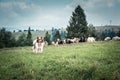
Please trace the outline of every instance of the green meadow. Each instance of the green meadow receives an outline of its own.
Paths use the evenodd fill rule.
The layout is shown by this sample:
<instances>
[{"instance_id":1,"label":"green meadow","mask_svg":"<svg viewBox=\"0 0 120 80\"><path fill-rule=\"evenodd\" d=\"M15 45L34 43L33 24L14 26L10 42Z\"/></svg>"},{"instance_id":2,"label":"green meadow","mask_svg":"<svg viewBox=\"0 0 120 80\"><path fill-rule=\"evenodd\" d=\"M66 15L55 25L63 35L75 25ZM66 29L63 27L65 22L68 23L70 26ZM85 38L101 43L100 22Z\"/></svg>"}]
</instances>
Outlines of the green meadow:
<instances>
[{"instance_id":1,"label":"green meadow","mask_svg":"<svg viewBox=\"0 0 120 80\"><path fill-rule=\"evenodd\" d=\"M120 41L111 41L107 42L103 42L87 43L82 43L66 44L57 46L52 46L52 45L44 47L44 52L42 53L36 54L32 52L32 48L28 46L24 47L5 48L1 49L0 50L0 80L120 80Z\"/></svg>"}]
</instances>

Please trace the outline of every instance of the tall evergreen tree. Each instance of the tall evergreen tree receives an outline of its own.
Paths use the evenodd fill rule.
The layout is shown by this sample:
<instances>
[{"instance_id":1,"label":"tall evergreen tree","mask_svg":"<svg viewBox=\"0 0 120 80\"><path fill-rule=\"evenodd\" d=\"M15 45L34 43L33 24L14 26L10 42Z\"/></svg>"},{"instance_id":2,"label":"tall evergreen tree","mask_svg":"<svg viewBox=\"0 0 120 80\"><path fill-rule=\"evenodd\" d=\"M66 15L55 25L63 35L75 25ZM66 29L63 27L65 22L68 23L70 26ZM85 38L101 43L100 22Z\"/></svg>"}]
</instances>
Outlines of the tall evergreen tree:
<instances>
[{"instance_id":1,"label":"tall evergreen tree","mask_svg":"<svg viewBox=\"0 0 120 80\"><path fill-rule=\"evenodd\" d=\"M29 27L27 36L27 40L26 45L30 46L31 44L32 46L32 36L30 27Z\"/></svg>"},{"instance_id":2,"label":"tall evergreen tree","mask_svg":"<svg viewBox=\"0 0 120 80\"><path fill-rule=\"evenodd\" d=\"M25 46L27 41L26 40L26 35L24 33L20 35L17 41L17 46Z\"/></svg>"},{"instance_id":3,"label":"tall evergreen tree","mask_svg":"<svg viewBox=\"0 0 120 80\"><path fill-rule=\"evenodd\" d=\"M53 37L53 41L55 41L56 43L57 39L61 39L60 33L58 29Z\"/></svg>"},{"instance_id":4,"label":"tall evergreen tree","mask_svg":"<svg viewBox=\"0 0 120 80\"><path fill-rule=\"evenodd\" d=\"M0 29L0 48L6 47L5 46L5 41L4 40L6 31L5 28L1 28L3 29Z\"/></svg>"},{"instance_id":5,"label":"tall evergreen tree","mask_svg":"<svg viewBox=\"0 0 120 80\"><path fill-rule=\"evenodd\" d=\"M54 41L54 37L57 31L57 29L52 28L51 40L52 41Z\"/></svg>"},{"instance_id":6,"label":"tall evergreen tree","mask_svg":"<svg viewBox=\"0 0 120 80\"><path fill-rule=\"evenodd\" d=\"M92 24L89 24L88 29L88 36L92 37L96 37L97 36L96 33L97 35L95 28Z\"/></svg>"},{"instance_id":7,"label":"tall evergreen tree","mask_svg":"<svg viewBox=\"0 0 120 80\"><path fill-rule=\"evenodd\" d=\"M71 18L69 22L69 27L68 25L66 31L67 29L67 37L71 38L72 37L82 37L87 35L87 25L86 16L83 9L82 9L80 5L78 5L75 9L75 10L72 14Z\"/></svg>"},{"instance_id":8,"label":"tall evergreen tree","mask_svg":"<svg viewBox=\"0 0 120 80\"><path fill-rule=\"evenodd\" d=\"M48 42L48 45L52 44L51 43L50 37L51 39L50 33L49 35L48 30L45 35L44 40Z\"/></svg>"},{"instance_id":9,"label":"tall evergreen tree","mask_svg":"<svg viewBox=\"0 0 120 80\"><path fill-rule=\"evenodd\" d=\"M12 47L16 46L16 41L11 32L5 30L7 29L3 28L1 29L0 30L0 48L7 47Z\"/></svg>"},{"instance_id":10,"label":"tall evergreen tree","mask_svg":"<svg viewBox=\"0 0 120 80\"><path fill-rule=\"evenodd\" d=\"M32 39L32 36L30 26L28 29L27 39Z\"/></svg>"},{"instance_id":11,"label":"tall evergreen tree","mask_svg":"<svg viewBox=\"0 0 120 80\"><path fill-rule=\"evenodd\" d=\"M120 28L118 32L117 31L117 36L119 36L120 38Z\"/></svg>"},{"instance_id":12,"label":"tall evergreen tree","mask_svg":"<svg viewBox=\"0 0 120 80\"><path fill-rule=\"evenodd\" d=\"M61 31L61 35L60 33L61 39L63 39L65 38L65 31Z\"/></svg>"}]
</instances>

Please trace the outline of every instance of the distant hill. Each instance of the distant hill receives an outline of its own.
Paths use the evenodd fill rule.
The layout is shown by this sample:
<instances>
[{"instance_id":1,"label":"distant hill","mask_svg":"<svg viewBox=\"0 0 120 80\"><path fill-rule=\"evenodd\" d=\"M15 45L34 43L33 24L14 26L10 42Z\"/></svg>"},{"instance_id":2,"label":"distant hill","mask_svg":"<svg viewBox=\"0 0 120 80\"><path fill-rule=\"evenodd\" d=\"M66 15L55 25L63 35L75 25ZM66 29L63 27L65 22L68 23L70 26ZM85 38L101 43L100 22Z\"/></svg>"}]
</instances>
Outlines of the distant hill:
<instances>
[{"instance_id":1,"label":"distant hill","mask_svg":"<svg viewBox=\"0 0 120 80\"><path fill-rule=\"evenodd\" d=\"M51 30L40 30L34 31L36 30L31 30L32 36L33 41L35 38L36 40L37 35L38 36L46 37L45 36L46 31L48 31L50 35L52 32ZM26 30L22 31L20 30L17 32L11 32L13 33L13 37L14 35L16 39L18 39L20 35L24 34L23 33L27 35L28 31ZM60 30L64 31L67 30L62 28L57 30L62 31ZM56 29L55 27L54 29Z\"/></svg>"},{"instance_id":2,"label":"distant hill","mask_svg":"<svg viewBox=\"0 0 120 80\"><path fill-rule=\"evenodd\" d=\"M95 26L95 29L99 32L106 30L112 30L116 32L118 32L120 29L120 25L116 26L117 25L108 25L104 26Z\"/></svg>"},{"instance_id":3,"label":"distant hill","mask_svg":"<svg viewBox=\"0 0 120 80\"><path fill-rule=\"evenodd\" d=\"M41 36L44 37L46 32L47 31L31 31L32 35L32 38L33 40L36 39L37 36ZM17 40L19 36L23 34L23 33L27 35L28 32L27 31L24 31L20 32L13 32L13 37L14 35ZM51 32L52 31L48 30L49 34L51 34Z\"/></svg>"}]
</instances>

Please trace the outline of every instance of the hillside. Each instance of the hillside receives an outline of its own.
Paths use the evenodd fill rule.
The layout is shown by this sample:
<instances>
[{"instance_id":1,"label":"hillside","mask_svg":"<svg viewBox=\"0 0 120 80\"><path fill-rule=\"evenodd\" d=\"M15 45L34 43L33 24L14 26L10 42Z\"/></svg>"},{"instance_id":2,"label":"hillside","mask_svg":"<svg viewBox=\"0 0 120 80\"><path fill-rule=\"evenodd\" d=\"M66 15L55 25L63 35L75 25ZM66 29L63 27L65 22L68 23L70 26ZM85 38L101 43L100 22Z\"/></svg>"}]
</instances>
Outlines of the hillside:
<instances>
[{"instance_id":1,"label":"hillside","mask_svg":"<svg viewBox=\"0 0 120 80\"><path fill-rule=\"evenodd\" d=\"M37 36L41 36L44 37L46 32L47 31L31 31L32 35L32 38L33 40L36 39ZM23 34L23 33L27 35L28 32L26 31L22 32L15 32L11 33L13 34L13 37L14 35L17 40L19 36ZM48 30L49 34L51 34L50 30Z\"/></svg>"},{"instance_id":2,"label":"hillside","mask_svg":"<svg viewBox=\"0 0 120 80\"><path fill-rule=\"evenodd\" d=\"M96 30L99 32L106 30L112 30L116 32L118 32L120 30L120 26L118 25L119 26L115 25L107 25L105 26L95 26Z\"/></svg>"},{"instance_id":3,"label":"hillside","mask_svg":"<svg viewBox=\"0 0 120 80\"><path fill-rule=\"evenodd\" d=\"M89 43L85 43L71 44L61 45L57 47L50 45L52 46L47 46L44 48L44 52L40 54L34 54L31 49L31 47L20 47L8 48L0 49L0 80L120 80L120 43L119 41L113 42L115 41L111 41L109 42L103 42Z\"/></svg>"}]
</instances>

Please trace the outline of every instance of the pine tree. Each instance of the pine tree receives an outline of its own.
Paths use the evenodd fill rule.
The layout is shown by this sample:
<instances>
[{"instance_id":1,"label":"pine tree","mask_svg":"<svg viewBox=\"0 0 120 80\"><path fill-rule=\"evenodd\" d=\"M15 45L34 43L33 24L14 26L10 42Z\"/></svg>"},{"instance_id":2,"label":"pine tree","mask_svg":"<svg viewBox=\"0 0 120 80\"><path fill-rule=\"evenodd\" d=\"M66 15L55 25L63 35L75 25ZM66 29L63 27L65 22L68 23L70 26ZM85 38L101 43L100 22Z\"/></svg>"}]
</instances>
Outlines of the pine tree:
<instances>
[{"instance_id":1,"label":"pine tree","mask_svg":"<svg viewBox=\"0 0 120 80\"><path fill-rule=\"evenodd\" d=\"M63 39L64 39L66 35L65 32L66 31L61 31L60 35L62 40Z\"/></svg>"},{"instance_id":2,"label":"pine tree","mask_svg":"<svg viewBox=\"0 0 120 80\"><path fill-rule=\"evenodd\" d=\"M57 39L61 39L60 33L58 29L53 37L53 41L55 41L56 43Z\"/></svg>"},{"instance_id":3,"label":"pine tree","mask_svg":"<svg viewBox=\"0 0 120 80\"><path fill-rule=\"evenodd\" d=\"M51 43L50 37L51 39L50 33L49 35L48 30L45 35L44 40L48 42L48 45L52 44Z\"/></svg>"},{"instance_id":4,"label":"pine tree","mask_svg":"<svg viewBox=\"0 0 120 80\"><path fill-rule=\"evenodd\" d=\"M97 36L96 33L97 35L95 28L92 24L89 24L88 29L88 36L92 37L96 37Z\"/></svg>"},{"instance_id":5,"label":"pine tree","mask_svg":"<svg viewBox=\"0 0 120 80\"><path fill-rule=\"evenodd\" d=\"M0 48L7 47L12 47L16 46L16 41L14 37L11 32L5 30L7 29L3 28L1 29L0 30Z\"/></svg>"},{"instance_id":6,"label":"pine tree","mask_svg":"<svg viewBox=\"0 0 120 80\"><path fill-rule=\"evenodd\" d=\"M32 36L30 27L29 27L27 36L27 40L26 45L30 46L31 44L32 46Z\"/></svg>"},{"instance_id":7,"label":"pine tree","mask_svg":"<svg viewBox=\"0 0 120 80\"><path fill-rule=\"evenodd\" d=\"M119 36L120 38L120 28L118 32L117 31L117 36Z\"/></svg>"},{"instance_id":8,"label":"pine tree","mask_svg":"<svg viewBox=\"0 0 120 80\"><path fill-rule=\"evenodd\" d=\"M75 10L72 14L72 16L69 22L69 27L68 25L66 31L67 29L67 37L71 38L72 37L82 37L87 35L87 24L86 17L84 13L84 11L79 4L75 9Z\"/></svg>"},{"instance_id":9,"label":"pine tree","mask_svg":"<svg viewBox=\"0 0 120 80\"><path fill-rule=\"evenodd\" d=\"M27 37L27 39L31 39L32 37L31 30L29 26Z\"/></svg>"},{"instance_id":10,"label":"pine tree","mask_svg":"<svg viewBox=\"0 0 120 80\"><path fill-rule=\"evenodd\" d=\"M25 46L27 41L26 39L26 35L24 33L20 35L17 41L17 46Z\"/></svg>"},{"instance_id":11,"label":"pine tree","mask_svg":"<svg viewBox=\"0 0 120 80\"><path fill-rule=\"evenodd\" d=\"M4 40L6 31L5 28L1 28L3 29L0 29L0 48L6 47L5 46L5 41Z\"/></svg>"}]
</instances>

